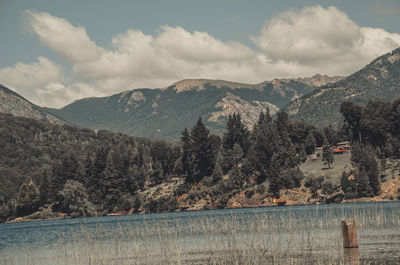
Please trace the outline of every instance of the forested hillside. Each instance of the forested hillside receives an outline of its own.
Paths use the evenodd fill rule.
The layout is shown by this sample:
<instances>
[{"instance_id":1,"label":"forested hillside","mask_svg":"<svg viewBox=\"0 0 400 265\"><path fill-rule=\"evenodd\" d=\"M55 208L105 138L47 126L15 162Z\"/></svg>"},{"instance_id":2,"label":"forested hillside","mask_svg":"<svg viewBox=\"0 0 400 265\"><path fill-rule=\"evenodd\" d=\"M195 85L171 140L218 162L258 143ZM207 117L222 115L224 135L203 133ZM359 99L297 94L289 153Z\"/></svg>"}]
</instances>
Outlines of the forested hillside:
<instances>
[{"instance_id":1,"label":"forested hillside","mask_svg":"<svg viewBox=\"0 0 400 265\"><path fill-rule=\"evenodd\" d=\"M341 186L343 190L348 198L373 196L380 194L380 177L385 178L384 171L388 166L387 160L393 157L397 158L400 157L400 98L391 102L380 99L369 100L367 104L364 105L346 101L341 104L340 111L344 118L343 131L354 144L352 152L352 160L354 168L351 172L344 172L341 181ZM398 169L400 163L395 166ZM400 197L400 189L398 192Z\"/></svg>"},{"instance_id":2,"label":"forested hillside","mask_svg":"<svg viewBox=\"0 0 400 265\"><path fill-rule=\"evenodd\" d=\"M359 71L335 83L322 86L292 102L283 109L296 119L302 119L317 126L325 126L329 124L336 125L340 124L343 120L339 112L342 101L351 101L357 103L366 103L370 99L381 98L387 100L391 100L400 96L400 48L395 50L376 59Z\"/></svg>"},{"instance_id":3,"label":"forested hillside","mask_svg":"<svg viewBox=\"0 0 400 265\"><path fill-rule=\"evenodd\" d=\"M281 196L283 191L293 190L316 201L341 190L347 199L378 196L381 192L381 183L385 178L386 160L400 157L400 116L399 99L392 102L371 99L366 106L344 101L340 110L346 122L339 132L329 127L317 128L302 121L291 120L284 111L272 116L269 112L262 112L253 128L249 129L238 114L229 115L222 137L210 133L200 117L193 127L182 131L180 142L173 144L164 141L133 137L111 132L77 128L67 125L54 125L46 121L17 117L7 114L0 114L0 180L1 220L46 211L56 215L62 213L72 217L103 215L113 212L154 212L193 209L212 209L243 206L258 206ZM343 172L340 187L319 176L305 178L299 167L315 150L317 146L322 146L322 159L329 169L334 162L331 147L344 140L350 140L353 146L351 154L352 166Z\"/></svg>"},{"instance_id":4,"label":"forested hillside","mask_svg":"<svg viewBox=\"0 0 400 265\"><path fill-rule=\"evenodd\" d=\"M195 203L194 199L178 203L177 198L199 185L206 187L199 196L203 198L212 198L209 207L224 208L230 197L241 191L261 184L262 193L278 196L280 188L299 186L303 177L297 165L305 158L306 135L316 134L323 142L322 131L301 122L290 121L285 113L280 113L274 118L268 113L262 113L254 129L250 131L237 114L229 116L227 126L223 137L211 134L200 118L191 130L184 129L180 143L171 144L161 140L148 140L105 131L95 131L87 129L80 129L67 125L54 125L44 121L16 117L0 113L0 146L2 151L0 157L1 199L3 203L2 212L3 217L29 214L44 206L51 206L53 211L66 213L75 216L88 216L132 209L136 211L159 211L186 208ZM308 149L315 147L314 141Z\"/></svg>"},{"instance_id":5,"label":"forested hillside","mask_svg":"<svg viewBox=\"0 0 400 265\"><path fill-rule=\"evenodd\" d=\"M19 215L36 210L38 206L59 200L59 193L64 187L67 181L82 193L91 195L91 201L96 202L95 196L105 196L105 192L110 195L111 187L117 187L119 195L131 196L144 184L146 175L142 171L148 170L145 166L150 164L150 142L145 139L133 138L120 134L103 131L96 132L88 129L78 129L67 125L61 126L51 124L45 121L14 117L10 115L0 114L0 157L0 180L2 184L0 188L0 198L5 203L10 203L18 207L12 210L19 210L20 202L16 201L22 184L32 182L36 189L40 194L40 201L36 201L31 209L16 213ZM113 204L117 203L108 198L107 201ZM108 203L104 208L111 207ZM102 197L104 203L105 197Z\"/></svg>"}]
</instances>

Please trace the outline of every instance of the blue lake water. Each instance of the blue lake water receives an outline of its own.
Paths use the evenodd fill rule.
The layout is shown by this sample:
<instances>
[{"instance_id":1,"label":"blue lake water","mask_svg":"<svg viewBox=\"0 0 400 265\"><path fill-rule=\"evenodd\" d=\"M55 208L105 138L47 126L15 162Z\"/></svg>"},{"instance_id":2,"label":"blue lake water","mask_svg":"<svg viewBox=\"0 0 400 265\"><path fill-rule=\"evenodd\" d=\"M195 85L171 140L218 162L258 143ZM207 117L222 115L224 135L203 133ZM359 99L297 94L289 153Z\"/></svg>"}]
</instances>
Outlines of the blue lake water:
<instances>
[{"instance_id":1,"label":"blue lake water","mask_svg":"<svg viewBox=\"0 0 400 265\"><path fill-rule=\"evenodd\" d=\"M320 205L273 207L216 210L208 211L182 212L70 219L0 224L0 264L180 264L216 264L220 263L263 264L273 263L278 264L305 262L304 258L314 258L317 263L346 263L346 258L342 248L341 220L345 218L356 218L359 243L358 259L363 262L373 261L392 262L400 265L400 202L380 202L378 203L359 203Z\"/></svg>"}]
</instances>

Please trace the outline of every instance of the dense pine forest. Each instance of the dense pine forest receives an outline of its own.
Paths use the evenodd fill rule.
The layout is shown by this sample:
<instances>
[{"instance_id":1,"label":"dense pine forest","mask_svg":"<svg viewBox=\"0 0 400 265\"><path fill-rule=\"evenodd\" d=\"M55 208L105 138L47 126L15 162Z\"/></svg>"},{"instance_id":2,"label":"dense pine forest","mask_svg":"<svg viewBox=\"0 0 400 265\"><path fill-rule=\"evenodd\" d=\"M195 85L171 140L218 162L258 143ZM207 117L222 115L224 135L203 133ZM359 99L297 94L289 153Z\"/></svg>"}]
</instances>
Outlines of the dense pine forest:
<instances>
[{"instance_id":1,"label":"dense pine forest","mask_svg":"<svg viewBox=\"0 0 400 265\"><path fill-rule=\"evenodd\" d=\"M203 209L226 208L229 200L236 195L242 193L251 198L254 194L262 194L264 198L279 198L281 189L310 188L315 195L317 190L322 188L325 195L343 190L345 198L371 197L380 194L381 169L387 158L400 157L400 98L392 102L381 100L371 100L365 106L348 101L342 103L340 110L345 122L339 129L331 127L318 128L303 121L289 119L284 111L272 116L268 111L260 114L257 123L251 127L243 122L239 114L230 115L223 135L212 135L200 118L193 122L194 127L182 130L180 142L175 143L128 136L101 130L80 129L67 125L54 125L42 120L19 118L6 114L0 114L0 220L4 221L20 216L28 216L40 212L45 219L61 213L72 217L104 215L114 212L154 212L184 210L203 200L208 202ZM318 147L323 147L322 158L329 168L334 164L332 149L338 141L351 141L353 147L351 153L352 169L343 172L339 187L322 178L305 178L299 167Z\"/></svg>"}]
</instances>

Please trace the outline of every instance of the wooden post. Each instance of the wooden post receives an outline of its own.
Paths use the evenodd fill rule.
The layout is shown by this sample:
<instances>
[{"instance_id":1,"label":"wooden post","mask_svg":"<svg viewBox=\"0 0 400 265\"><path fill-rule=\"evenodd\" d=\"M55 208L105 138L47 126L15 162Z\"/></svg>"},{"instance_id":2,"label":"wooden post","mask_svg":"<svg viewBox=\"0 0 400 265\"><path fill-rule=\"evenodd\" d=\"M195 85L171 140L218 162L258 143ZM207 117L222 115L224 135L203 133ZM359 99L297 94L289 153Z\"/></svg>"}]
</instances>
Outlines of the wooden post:
<instances>
[{"instance_id":1,"label":"wooden post","mask_svg":"<svg viewBox=\"0 0 400 265\"><path fill-rule=\"evenodd\" d=\"M348 219L342 220L342 226L343 244L344 248L358 248L358 243L356 227L356 222L354 218L352 219Z\"/></svg>"},{"instance_id":2,"label":"wooden post","mask_svg":"<svg viewBox=\"0 0 400 265\"><path fill-rule=\"evenodd\" d=\"M359 252L358 248L345 248L344 251L344 264L347 265L358 265L360 264L359 257Z\"/></svg>"},{"instance_id":3,"label":"wooden post","mask_svg":"<svg viewBox=\"0 0 400 265\"><path fill-rule=\"evenodd\" d=\"M352 219L348 219L342 220L342 230L343 240L344 252L345 264L354 265L359 265L358 241L357 237L356 224L356 222L354 218Z\"/></svg>"}]
</instances>

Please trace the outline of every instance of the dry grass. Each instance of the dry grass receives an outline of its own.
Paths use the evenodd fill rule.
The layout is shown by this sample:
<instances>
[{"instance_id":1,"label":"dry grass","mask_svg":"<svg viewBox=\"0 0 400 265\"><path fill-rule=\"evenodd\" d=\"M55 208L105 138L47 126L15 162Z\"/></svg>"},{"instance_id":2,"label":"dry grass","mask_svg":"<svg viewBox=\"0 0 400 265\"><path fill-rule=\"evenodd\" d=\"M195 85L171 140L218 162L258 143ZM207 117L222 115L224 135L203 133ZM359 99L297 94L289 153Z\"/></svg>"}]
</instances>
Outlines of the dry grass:
<instances>
[{"instance_id":1,"label":"dry grass","mask_svg":"<svg viewBox=\"0 0 400 265\"><path fill-rule=\"evenodd\" d=\"M399 253L400 243L396 244L400 238L400 210L398 206L388 210L378 207L351 208L350 204L346 210L342 207L325 209L317 207L311 211L299 211L297 207L285 208L277 208L268 212L255 209L244 212L204 212L201 218L182 217L176 218L160 214L159 218L141 219L135 222L122 223L112 227L99 223L94 227L80 226L79 229L73 228L70 233L61 236L59 241L48 249L32 250L29 245L15 255L2 257L4 264L92 264L116 265L133 264L345 264L345 257L343 253L340 223L343 217L356 217L360 242L360 260L366 262L375 258L369 255L375 250L370 245L369 233L376 230L379 241L380 230L384 237L393 236L384 240L387 244L394 243L394 249ZM387 257L381 255L382 259L393 258L389 252Z\"/></svg>"}]
</instances>

